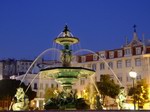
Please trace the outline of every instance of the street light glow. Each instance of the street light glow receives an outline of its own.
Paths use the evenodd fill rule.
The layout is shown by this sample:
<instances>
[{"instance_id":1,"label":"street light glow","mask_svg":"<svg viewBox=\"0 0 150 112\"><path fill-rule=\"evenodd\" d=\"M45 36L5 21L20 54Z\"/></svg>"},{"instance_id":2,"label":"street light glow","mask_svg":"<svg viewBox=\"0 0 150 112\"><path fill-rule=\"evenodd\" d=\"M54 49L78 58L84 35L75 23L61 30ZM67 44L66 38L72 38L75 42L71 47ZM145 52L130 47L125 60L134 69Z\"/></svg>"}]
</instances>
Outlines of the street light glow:
<instances>
[{"instance_id":1,"label":"street light glow","mask_svg":"<svg viewBox=\"0 0 150 112\"><path fill-rule=\"evenodd\" d=\"M134 110L136 110L136 106L135 95L134 82L135 78L136 80L137 74L137 73L131 70L129 73L129 76L132 78L133 82L134 95L133 97L134 103L133 101L134 105Z\"/></svg>"},{"instance_id":2,"label":"street light glow","mask_svg":"<svg viewBox=\"0 0 150 112\"><path fill-rule=\"evenodd\" d=\"M129 74L130 77L135 79L137 77L137 73L133 71L130 71Z\"/></svg>"}]
</instances>

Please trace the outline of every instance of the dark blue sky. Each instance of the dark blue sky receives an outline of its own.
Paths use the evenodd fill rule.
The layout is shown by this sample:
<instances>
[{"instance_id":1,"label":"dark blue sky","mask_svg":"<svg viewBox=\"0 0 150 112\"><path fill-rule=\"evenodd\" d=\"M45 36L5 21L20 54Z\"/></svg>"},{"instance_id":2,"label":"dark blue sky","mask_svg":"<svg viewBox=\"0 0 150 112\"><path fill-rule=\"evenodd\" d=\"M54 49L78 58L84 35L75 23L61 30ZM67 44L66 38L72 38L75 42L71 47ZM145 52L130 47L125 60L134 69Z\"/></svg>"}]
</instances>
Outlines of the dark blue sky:
<instances>
[{"instance_id":1,"label":"dark blue sky","mask_svg":"<svg viewBox=\"0 0 150 112\"><path fill-rule=\"evenodd\" d=\"M112 49L120 48L125 42L125 36L127 36L131 41L132 37L133 29L132 27L135 23L137 26L137 31L138 35L142 40L142 33L144 33L146 39L150 38L150 0L0 0L0 58L17 58L19 59L24 58L28 58L33 59L44 50L48 48L52 47L53 40L63 29L65 24L67 23L73 35L80 38L82 48L90 49L96 51Z\"/></svg>"}]
</instances>

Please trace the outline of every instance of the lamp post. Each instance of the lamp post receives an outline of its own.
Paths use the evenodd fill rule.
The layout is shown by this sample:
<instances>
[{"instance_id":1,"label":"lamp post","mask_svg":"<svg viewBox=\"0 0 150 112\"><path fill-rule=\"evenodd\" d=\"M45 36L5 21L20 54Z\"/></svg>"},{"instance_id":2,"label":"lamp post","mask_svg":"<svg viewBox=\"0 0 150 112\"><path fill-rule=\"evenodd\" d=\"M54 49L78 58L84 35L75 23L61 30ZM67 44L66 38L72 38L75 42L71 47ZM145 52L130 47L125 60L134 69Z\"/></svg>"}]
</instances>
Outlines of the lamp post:
<instances>
[{"instance_id":1,"label":"lamp post","mask_svg":"<svg viewBox=\"0 0 150 112\"><path fill-rule=\"evenodd\" d=\"M134 105L134 110L136 110L136 106L135 97L135 92L134 85L134 81L137 76L137 73L136 72L131 70L129 73L129 75L132 79L133 80L133 84L134 94L133 93L134 97L133 95Z\"/></svg>"}]
</instances>

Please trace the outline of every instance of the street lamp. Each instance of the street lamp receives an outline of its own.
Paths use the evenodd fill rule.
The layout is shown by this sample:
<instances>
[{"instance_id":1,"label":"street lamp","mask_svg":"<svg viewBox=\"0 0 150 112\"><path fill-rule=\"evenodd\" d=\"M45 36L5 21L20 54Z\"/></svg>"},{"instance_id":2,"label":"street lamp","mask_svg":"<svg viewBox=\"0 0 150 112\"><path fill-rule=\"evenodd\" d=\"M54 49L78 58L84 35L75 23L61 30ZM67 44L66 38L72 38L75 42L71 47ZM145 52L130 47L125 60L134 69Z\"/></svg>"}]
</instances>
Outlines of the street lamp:
<instances>
[{"instance_id":1,"label":"street lamp","mask_svg":"<svg viewBox=\"0 0 150 112\"><path fill-rule=\"evenodd\" d=\"M131 70L129 73L129 75L132 79L133 81L133 85L134 93L132 94L134 94L133 98L134 102L134 110L136 110L136 104L135 99L135 95L134 82L135 78L136 80L137 74L135 71Z\"/></svg>"}]
</instances>

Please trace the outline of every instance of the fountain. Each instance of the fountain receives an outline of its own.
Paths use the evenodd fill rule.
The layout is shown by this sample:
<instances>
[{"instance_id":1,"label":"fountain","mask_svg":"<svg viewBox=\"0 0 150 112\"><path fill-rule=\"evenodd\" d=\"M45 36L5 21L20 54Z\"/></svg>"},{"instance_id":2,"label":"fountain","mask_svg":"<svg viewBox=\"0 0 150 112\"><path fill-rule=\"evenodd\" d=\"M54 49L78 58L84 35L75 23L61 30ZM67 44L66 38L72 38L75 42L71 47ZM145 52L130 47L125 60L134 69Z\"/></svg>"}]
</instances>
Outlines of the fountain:
<instances>
[{"instance_id":1,"label":"fountain","mask_svg":"<svg viewBox=\"0 0 150 112\"><path fill-rule=\"evenodd\" d=\"M62 52L61 57L62 67L56 67L43 69L40 71L40 75L46 77L51 77L53 78L62 85L64 89L71 89L73 84L80 78L83 77L87 77L93 74L94 74L95 71L93 70L81 67L73 67L71 66L72 56L72 50L70 48L71 45L76 44L79 42L79 39L75 37L73 37L68 29L67 25L66 25L64 30L60 36L61 37L57 37L54 41L58 44L62 45L65 48L61 50Z\"/></svg>"},{"instance_id":2,"label":"fountain","mask_svg":"<svg viewBox=\"0 0 150 112\"><path fill-rule=\"evenodd\" d=\"M55 79L55 81L59 83L63 88L62 92L59 93L55 99L53 98L48 100L45 105L44 107L46 110L51 109L67 109L71 107L71 108L78 109L81 107L84 107L90 109L86 103L83 98L77 98L76 96L76 92L73 92L72 90L72 86L81 78L85 78L90 77L95 87L98 94L96 98L97 102L97 105L98 105L102 102L98 102L100 101L100 94L93 80L90 76L96 72L94 70L82 67L75 67L71 65L71 62L73 58L73 55L81 51L83 50L80 50L78 51L73 53L71 47L76 44L79 43L79 38L73 36L69 30L67 24L64 29L59 35L58 37L54 39L54 42L62 47L61 51L58 49L54 48L48 49L43 52L36 58L27 71L23 78L21 82L22 83L24 79L32 67L40 57L44 55L46 52L54 50L55 51L61 52L60 58L62 65L61 67L48 67L40 70L40 72L34 77L29 86L30 86L35 78L39 75L40 78L51 78ZM19 109L14 107L17 107L19 104L20 106L22 102L18 102L12 105L14 110L19 110ZM85 51L91 52L91 53L95 54L95 52L86 49L82 49ZM20 108L20 110L24 110L28 108L23 106ZM115 77L117 77L111 68L110 69L113 73ZM119 84L122 85L120 81L118 79ZM27 87L27 89L23 95L25 95L25 94L28 89ZM102 62L103 60L106 64L105 60L102 59ZM103 108L98 106L96 107L99 108ZM98 57L101 59L101 58L99 55ZM109 67L108 63L107 66Z\"/></svg>"},{"instance_id":3,"label":"fountain","mask_svg":"<svg viewBox=\"0 0 150 112\"><path fill-rule=\"evenodd\" d=\"M79 39L78 38L73 36L66 25L63 31L59 36L60 37L55 38L54 42L64 47L63 48L61 51L61 58L60 58L62 63L62 67L55 67L43 69L40 72L40 77L49 78L54 78L63 88L63 98L65 95L66 99L70 99L72 103L70 104L74 104L73 100L75 101L76 99L71 100L71 98L66 94L71 94L72 90L72 86L81 78L90 76L96 72L94 70L81 67L75 67L71 66L72 56L72 49L70 48L73 44L77 44L79 41ZM50 103L52 101L49 101L46 105ZM65 102L71 103L66 100ZM65 106L67 106L66 103ZM64 97L63 100L65 99Z\"/></svg>"}]
</instances>

